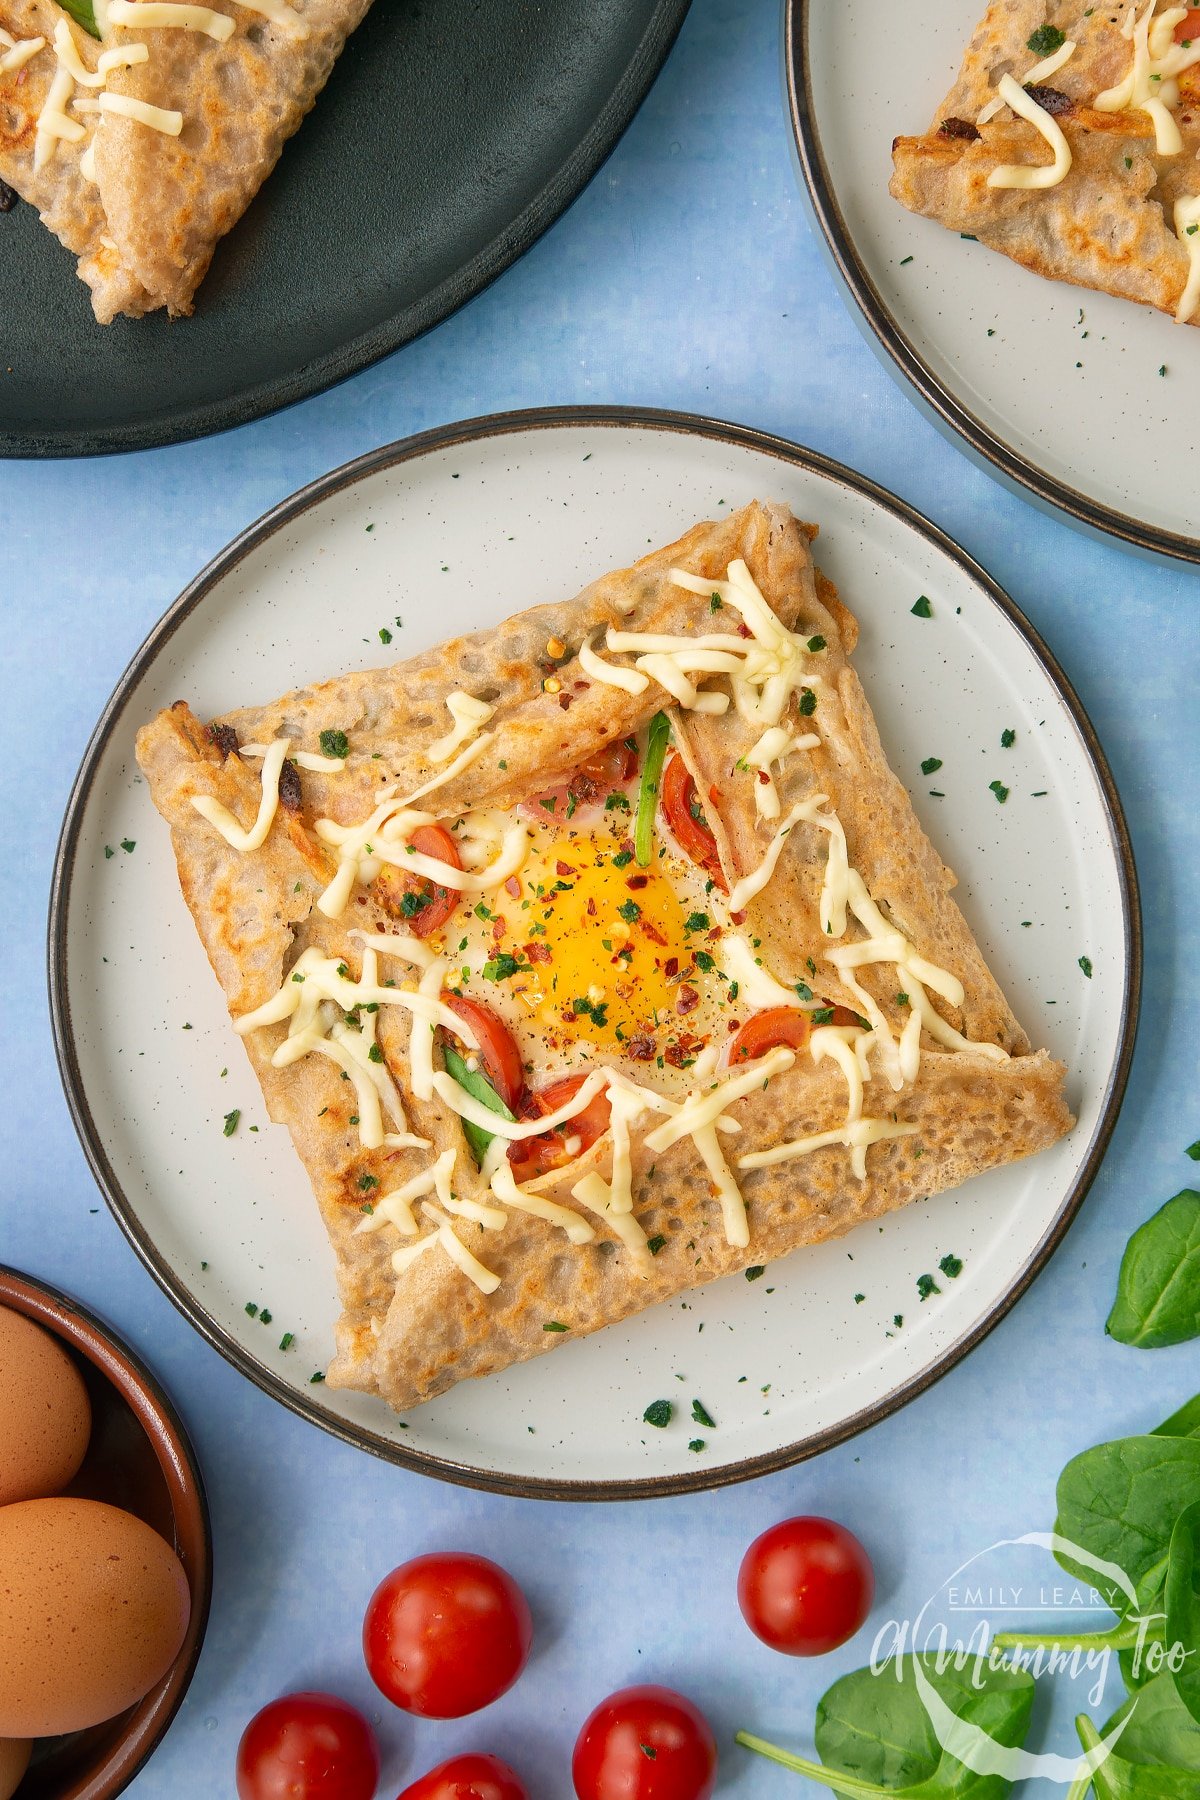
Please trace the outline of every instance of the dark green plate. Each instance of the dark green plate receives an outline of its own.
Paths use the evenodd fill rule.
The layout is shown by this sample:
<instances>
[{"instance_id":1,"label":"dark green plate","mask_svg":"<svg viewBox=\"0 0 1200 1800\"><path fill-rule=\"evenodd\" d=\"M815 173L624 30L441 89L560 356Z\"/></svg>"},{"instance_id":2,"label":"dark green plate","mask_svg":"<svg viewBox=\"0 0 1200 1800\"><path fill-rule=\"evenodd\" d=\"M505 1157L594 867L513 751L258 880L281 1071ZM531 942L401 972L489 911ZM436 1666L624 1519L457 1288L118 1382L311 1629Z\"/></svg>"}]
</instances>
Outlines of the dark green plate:
<instances>
[{"instance_id":1,"label":"dark green plate","mask_svg":"<svg viewBox=\"0 0 1200 1800\"><path fill-rule=\"evenodd\" d=\"M45 231L28 205L0 218L0 456L72 456L155 447L241 424L327 388L439 322L495 278L557 218L603 162L645 97L687 12L686 0L379 0L341 58L324 94L245 217L220 247L190 320L170 322L161 315L98 327L70 255Z\"/></svg>"}]
</instances>

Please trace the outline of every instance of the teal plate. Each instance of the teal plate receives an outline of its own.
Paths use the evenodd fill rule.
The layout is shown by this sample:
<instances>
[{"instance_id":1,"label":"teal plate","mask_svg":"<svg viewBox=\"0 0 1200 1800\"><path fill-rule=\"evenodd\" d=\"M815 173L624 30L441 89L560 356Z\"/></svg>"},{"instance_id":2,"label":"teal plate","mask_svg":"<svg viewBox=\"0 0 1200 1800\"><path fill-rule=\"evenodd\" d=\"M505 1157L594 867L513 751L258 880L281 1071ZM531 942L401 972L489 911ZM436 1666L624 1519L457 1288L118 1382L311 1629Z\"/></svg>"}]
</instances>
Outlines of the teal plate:
<instances>
[{"instance_id":1,"label":"teal plate","mask_svg":"<svg viewBox=\"0 0 1200 1800\"><path fill-rule=\"evenodd\" d=\"M570 204L611 151L658 74L689 6L685 0L481 0L378 0L342 57L322 97L243 220L221 244L191 320L171 322L162 315L98 327L71 258L25 205L0 219L0 456L78 456L156 447L236 426L319 392L391 352L448 316L508 267Z\"/></svg>"}]
</instances>

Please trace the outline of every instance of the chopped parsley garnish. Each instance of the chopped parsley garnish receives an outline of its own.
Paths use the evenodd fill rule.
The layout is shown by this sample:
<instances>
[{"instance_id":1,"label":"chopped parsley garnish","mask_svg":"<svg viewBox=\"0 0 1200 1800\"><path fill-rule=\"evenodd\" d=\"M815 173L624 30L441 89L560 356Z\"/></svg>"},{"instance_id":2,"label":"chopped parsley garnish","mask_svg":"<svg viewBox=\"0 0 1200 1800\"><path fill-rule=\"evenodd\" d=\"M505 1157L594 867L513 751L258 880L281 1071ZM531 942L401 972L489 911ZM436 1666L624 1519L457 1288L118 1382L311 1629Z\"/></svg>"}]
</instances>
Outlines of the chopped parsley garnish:
<instances>
[{"instance_id":1,"label":"chopped parsley garnish","mask_svg":"<svg viewBox=\"0 0 1200 1800\"><path fill-rule=\"evenodd\" d=\"M718 593L713 592L710 599L710 611L715 612L723 609L723 601Z\"/></svg>"},{"instance_id":2,"label":"chopped parsley garnish","mask_svg":"<svg viewBox=\"0 0 1200 1800\"><path fill-rule=\"evenodd\" d=\"M495 916L491 909L487 906L485 902L480 901L473 910L476 917L483 921L491 921Z\"/></svg>"},{"instance_id":3,"label":"chopped parsley garnish","mask_svg":"<svg viewBox=\"0 0 1200 1800\"><path fill-rule=\"evenodd\" d=\"M310 1377L309 1384L314 1385L322 1384L325 1379L323 1372L317 1371Z\"/></svg>"},{"instance_id":4,"label":"chopped parsley garnish","mask_svg":"<svg viewBox=\"0 0 1200 1800\"><path fill-rule=\"evenodd\" d=\"M627 795L622 791L612 791L605 799L605 811L621 810L625 812L630 812L630 803Z\"/></svg>"},{"instance_id":5,"label":"chopped parsley garnish","mask_svg":"<svg viewBox=\"0 0 1200 1800\"><path fill-rule=\"evenodd\" d=\"M112 859L116 853L110 845L104 845L104 855L106 859Z\"/></svg>"},{"instance_id":6,"label":"chopped parsley garnish","mask_svg":"<svg viewBox=\"0 0 1200 1800\"><path fill-rule=\"evenodd\" d=\"M898 1329L902 1328L904 1320L904 1314L896 1314L893 1318L893 1326Z\"/></svg>"},{"instance_id":7,"label":"chopped parsley garnish","mask_svg":"<svg viewBox=\"0 0 1200 1800\"><path fill-rule=\"evenodd\" d=\"M812 958L806 958L806 966L810 974L811 975L815 976L817 972L815 964Z\"/></svg>"},{"instance_id":8,"label":"chopped parsley garnish","mask_svg":"<svg viewBox=\"0 0 1200 1800\"><path fill-rule=\"evenodd\" d=\"M810 1015L811 1023L818 1026L827 1025L832 1021L834 1008L830 1007L822 1007L814 1010Z\"/></svg>"},{"instance_id":9,"label":"chopped parsley garnish","mask_svg":"<svg viewBox=\"0 0 1200 1800\"><path fill-rule=\"evenodd\" d=\"M379 628L378 634L381 642L386 645L391 643L393 634L387 627Z\"/></svg>"},{"instance_id":10,"label":"chopped parsley garnish","mask_svg":"<svg viewBox=\"0 0 1200 1800\"><path fill-rule=\"evenodd\" d=\"M689 933L702 931L707 932L711 927L711 919L707 913L697 911L688 915L684 925L685 932Z\"/></svg>"},{"instance_id":11,"label":"chopped parsley garnish","mask_svg":"<svg viewBox=\"0 0 1200 1800\"><path fill-rule=\"evenodd\" d=\"M364 1173L359 1176L357 1184L360 1191L365 1191L379 1187L379 1179L370 1173Z\"/></svg>"},{"instance_id":12,"label":"chopped parsley garnish","mask_svg":"<svg viewBox=\"0 0 1200 1800\"><path fill-rule=\"evenodd\" d=\"M1009 796L1010 789L998 780L993 780L989 784L989 790L994 794L998 804L1004 804Z\"/></svg>"},{"instance_id":13,"label":"chopped parsley garnish","mask_svg":"<svg viewBox=\"0 0 1200 1800\"><path fill-rule=\"evenodd\" d=\"M956 1279L962 1272L964 1264L960 1258L951 1253L944 1256L939 1263L939 1270L950 1279Z\"/></svg>"},{"instance_id":14,"label":"chopped parsley garnish","mask_svg":"<svg viewBox=\"0 0 1200 1800\"><path fill-rule=\"evenodd\" d=\"M593 1002L586 996L576 998L572 1003L573 1009L577 1015L590 1016L597 1027L603 1028L607 1024L608 1002Z\"/></svg>"},{"instance_id":15,"label":"chopped parsley garnish","mask_svg":"<svg viewBox=\"0 0 1200 1800\"><path fill-rule=\"evenodd\" d=\"M665 1236L657 1234L648 1240L647 1245L648 1250L652 1255L657 1256L665 1246L666 1242Z\"/></svg>"},{"instance_id":16,"label":"chopped parsley garnish","mask_svg":"<svg viewBox=\"0 0 1200 1800\"><path fill-rule=\"evenodd\" d=\"M826 641L824 637L820 635L815 635L807 641L807 648L811 653L816 653L826 648Z\"/></svg>"},{"instance_id":17,"label":"chopped parsley garnish","mask_svg":"<svg viewBox=\"0 0 1200 1800\"><path fill-rule=\"evenodd\" d=\"M916 1284L919 1297L922 1303L934 1294L938 1294L942 1291L931 1274L927 1273L918 1276Z\"/></svg>"},{"instance_id":18,"label":"chopped parsley garnish","mask_svg":"<svg viewBox=\"0 0 1200 1800\"><path fill-rule=\"evenodd\" d=\"M409 889L402 894L400 902L400 911L404 917L411 918L417 915L431 904L431 896Z\"/></svg>"},{"instance_id":19,"label":"chopped parsley garnish","mask_svg":"<svg viewBox=\"0 0 1200 1800\"><path fill-rule=\"evenodd\" d=\"M279 1346L280 1351L287 1351L292 1347L295 1341L295 1334L290 1332L285 1332L282 1337Z\"/></svg>"},{"instance_id":20,"label":"chopped parsley garnish","mask_svg":"<svg viewBox=\"0 0 1200 1800\"><path fill-rule=\"evenodd\" d=\"M709 1429L715 1429L716 1422L699 1399L694 1399L692 1405L692 1417L694 1421Z\"/></svg>"},{"instance_id":21,"label":"chopped parsley garnish","mask_svg":"<svg viewBox=\"0 0 1200 1800\"><path fill-rule=\"evenodd\" d=\"M245 1313L252 1318L256 1317L259 1309L257 1303L249 1302L245 1305Z\"/></svg>"},{"instance_id":22,"label":"chopped parsley garnish","mask_svg":"<svg viewBox=\"0 0 1200 1800\"><path fill-rule=\"evenodd\" d=\"M807 983L801 982L795 983L795 990L801 1001L807 1002L812 1000L813 996L812 990Z\"/></svg>"},{"instance_id":23,"label":"chopped parsley garnish","mask_svg":"<svg viewBox=\"0 0 1200 1800\"><path fill-rule=\"evenodd\" d=\"M543 1323L543 1331L551 1333L563 1333L567 1332L569 1328L567 1325L556 1320L553 1320Z\"/></svg>"},{"instance_id":24,"label":"chopped parsley garnish","mask_svg":"<svg viewBox=\"0 0 1200 1800\"><path fill-rule=\"evenodd\" d=\"M136 846L136 840L126 839L120 840L120 847L127 853L132 853Z\"/></svg>"},{"instance_id":25,"label":"chopped parsley garnish","mask_svg":"<svg viewBox=\"0 0 1200 1800\"><path fill-rule=\"evenodd\" d=\"M932 606L928 596L921 595L910 610L913 615L925 619L932 617Z\"/></svg>"},{"instance_id":26,"label":"chopped parsley garnish","mask_svg":"<svg viewBox=\"0 0 1200 1800\"><path fill-rule=\"evenodd\" d=\"M856 1305L862 1304L865 1300L866 1296L862 1292L854 1294L853 1298Z\"/></svg>"},{"instance_id":27,"label":"chopped parsley garnish","mask_svg":"<svg viewBox=\"0 0 1200 1800\"><path fill-rule=\"evenodd\" d=\"M622 903L618 910L620 917L631 924L641 917L641 907L631 898Z\"/></svg>"},{"instance_id":28,"label":"chopped parsley garnish","mask_svg":"<svg viewBox=\"0 0 1200 1800\"><path fill-rule=\"evenodd\" d=\"M384 1059L383 1051L379 1045L376 1043L370 1046L368 1052L368 1060L373 1063L378 1064L383 1063Z\"/></svg>"},{"instance_id":29,"label":"chopped parsley garnish","mask_svg":"<svg viewBox=\"0 0 1200 1800\"><path fill-rule=\"evenodd\" d=\"M712 973L716 967L714 958L710 953L698 950L695 954L695 962L698 969L703 973Z\"/></svg>"},{"instance_id":30,"label":"chopped parsley garnish","mask_svg":"<svg viewBox=\"0 0 1200 1800\"><path fill-rule=\"evenodd\" d=\"M327 729L321 731L319 738L322 753L329 758L343 759L348 756L349 746L347 734L342 730Z\"/></svg>"},{"instance_id":31,"label":"chopped parsley garnish","mask_svg":"<svg viewBox=\"0 0 1200 1800\"><path fill-rule=\"evenodd\" d=\"M932 756L924 759L921 764L921 772L926 775L935 772L943 766L943 760L937 757Z\"/></svg>"},{"instance_id":32,"label":"chopped parsley garnish","mask_svg":"<svg viewBox=\"0 0 1200 1800\"><path fill-rule=\"evenodd\" d=\"M1065 35L1059 28L1047 23L1037 28L1029 38L1026 47L1033 54L1039 58L1049 57L1061 49L1066 41Z\"/></svg>"},{"instance_id":33,"label":"chopped parsley garnish","mask_svg":"<svg viewBox=\"0 0 1200 1800\"><path fill-rule=\"evenodd\" d=\"M348 966L343 962L337 965L336 973L342 979L348 978L349 973Z\"/></svg>"},{"instance_id":34,"label":"chopped parsley garnish","mask_svg":"<svg viewBox=\"0 0 1200 1800\"><path fill-rule=\"evenodd\" d=\"M482 972L484 979L496 982L510 978L519 972L524 966L510 953L502 951L484 964Z\"/></svg>"},{"instance_id":35,"label":"chopped parsley garnish","mask_svg":"<svg viewBox=\"0 0 1200 1800\"><path fill-rule=\"evenodd\" d=\"M228 1138L234 1134L241 1116L241 1109L235 1109L224 1115L223 1135Z\"/></svg>"},{"instance_id":36,"label":"chopped parsley garnish","mask_svg":"<svg viewBox=\"0 0 1200 1800\"><path fill-rule=\"evenodd\" d=\"M628 866L633 860L633 853L623 849L612 857L612 866L618 869L622 869Z\"/></svg>"},{"instance_id":37,"label":"chopped parsley garnish","mask_svg":"<svg viewBox=\"0 0 1200 1800\"><path fill-rule=\"evenodd\" d=\"M673 1406L670 1401L663 1399L651 1403L646 1409L643 1415L644 1422L658 1429L664 1429L670 1422L673 1415Z\"/></svg>"},{"instance_id":38,"label":"chopped parsley garnish","mask_svg":"<svg viewBox=\"0 0 1200 1800\"><path fill-rule=\"evenodd\" d=\"M810 688L806 686L801 689L798 705L798 710L801 716L808 717L812 716L815 712L817 704L817 698L815 692Z\"/></svg>"},{"instance_id":39,"label":"chopped parsley garnish","mask_svg":"<svg viewBox=\"0 0 1200 1800\"><path fill-rule=\"evenodd\" d=\"M1016 733L1014 729L1009 728L1002 731L1000 739L1001 747L1010 748L1015 743Z\"/></svg>"},{"instance_id":40,"label":"chopped parsley garnish","mask_svg":"<svg viewBox=\"0 0 1200 1800\"><path fill-rule=\"evenodd\" d=\"M653 1746L643 1743L639 1743L639 1749L646 1758L653 1761L657 1759L657 1751Z\"/></svg>"},{"instance_id":41,"label":"chopped parsley garnish","mask_svg":"<svg viewBox=\"0 0 1200 1800\"><path fill-rule=\"evenodd\" d=\"M898 1005L910 1005L910 998L908 994L904 992L898 992L895 997L895 1003Z\"/></svg>"},{"instance_id":42,"label":"chopped parsley garnish","mask_svg":"<svg viewBox=\"0 0 1200 1800\"><path fill-rule=\"evenodd\" d=\"M1091 979L1093 975L1093 965L1091 959L1086 956L1081 956L1078 960L1078 965L1086 977Z\"/></svg>"},{"instance_id":43,"label":"chopped parsley garnish","mask_svg":"<svg viewBox=\"0 0 1200 1800\"><path fill-rule=\"evenodd\" d=\"M699 1438L695 1438L689 1441L688 1447L689 1451L696 1453L702 1452L706 1448L705 1440Z\"/></svg>"},{"instance_id":44,"label":"chopped parsley garnish","mask_svg":"<svg viewBox=\"0 0 1200 1800\"><path fill-rule=\"evenodd\" d=\"M757 1280L763 1276L765 1272L765 1266L759 1265L749 1267L744 1271L746 1280L751 1282Z\"/></svg>"}]
</instances>

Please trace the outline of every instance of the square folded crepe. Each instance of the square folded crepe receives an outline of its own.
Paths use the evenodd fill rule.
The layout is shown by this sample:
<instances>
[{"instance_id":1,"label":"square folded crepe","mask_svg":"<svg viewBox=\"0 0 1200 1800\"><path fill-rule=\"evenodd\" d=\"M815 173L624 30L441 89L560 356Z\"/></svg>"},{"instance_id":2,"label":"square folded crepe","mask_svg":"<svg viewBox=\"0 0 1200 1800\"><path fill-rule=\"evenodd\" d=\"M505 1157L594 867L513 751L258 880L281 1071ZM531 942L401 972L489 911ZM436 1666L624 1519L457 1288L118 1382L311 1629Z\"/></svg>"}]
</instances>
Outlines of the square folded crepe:
<instances>
[{"instance_id":1,"label":"square folded crepe","mask_svg":"<svg viewBox=\"0 0 1200 1800\"><path fill-rule=\"evenodd\" d=\"M887 763L851 657L857 624L811 558L815 532L782 507L754 504L598 581L574 600L535 609L391 667L305 687L276 702L201 722L182 700L140 731L137 756L171 831L183 892L276 1121L288 1125L334 1247L342 1307L328 1382L380 1395L397 1410L552 1348L706 1281L767 1262L1051 1144L1070 1128L1061 1065L1030 1047L951 896L954 884Z\"/></svg>"},{"instance_id":2,"label":"square folded crepe","mask_svg":"<svg viewBox=\"0 0 1200 1800\"><path fill-rule=\"evenodd\" d=\"M1154 306L1185 323L1200 323L1200 5L1166 5L1160 0L1116 0L1116 4L1090 7L1044 0L993 0L968 47L959 76L924 136L896 138L891 193L902 205L1007 255L1035 273Z\"/></svg>"},{"instance_id":3,"label":"square folded crepe","mask_svg":"<svg viewBox=\"0 0 1200 1800\"><path fill-rule=\"evenodd\" d=\"M314 103L348 37L367 12L371 0L218 0L216 7L157 3L153 0L76 0L68 9L49 0L0 0L0 179L38 209L44 223L76 257L99 323L165 308L172 316L187 315L221 237L237 222L275 165L285 142Z\"/></svg>"}]
</instances>

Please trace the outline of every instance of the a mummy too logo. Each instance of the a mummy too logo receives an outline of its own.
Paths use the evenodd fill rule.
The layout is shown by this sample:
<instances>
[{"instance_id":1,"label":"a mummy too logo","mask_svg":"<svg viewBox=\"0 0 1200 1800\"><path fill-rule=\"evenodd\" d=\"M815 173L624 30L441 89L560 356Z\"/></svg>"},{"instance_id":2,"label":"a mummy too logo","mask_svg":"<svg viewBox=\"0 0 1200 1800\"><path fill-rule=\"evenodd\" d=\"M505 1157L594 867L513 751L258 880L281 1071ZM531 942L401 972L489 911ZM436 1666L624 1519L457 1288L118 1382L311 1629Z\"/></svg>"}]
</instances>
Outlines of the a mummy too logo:
<instances>
[{"instance_id":1,"label":"a mummy too logo","mask_svg":"<svg viewBox=\"0 0 1200 1800\"><path fill-rule=\"evenodd\" d=\"M1200 1726L1180 1698L1177 1681L1197 1665L1198 1649L1170 1631L1161 1583L1147 1600L1119 1566L1054 1533L1033 1533L1000 1541L961 1565L911 1620L890 1619L877 1631L866 1676L872 1680L883 1715L919 1708L939 1755L933 1758L948 1780L880 1784L837 1776L836 1791L858 1797L900 1790L952 1800L1005 1791L986 1785L990 1777L1008 1785L1036 1779L1069 1789L1068 1800L1083 1800L1087 1794L1144 1797L1183 1794L1184 1788L1156 1786L1152 1766L1137 1767L1134 1788L1114 1764L1111 1784L1103 1773L1126 1736L1146 1735L1138 1716L1141 1707L1161 1733L1163 1708L1179 1713L1170 1728L1200 1734ZM1026 1748L1037 1684L1051 1678L1071 1685L1081 1749L1067 1754ZM1115 1705L1123 1683L1130 1692L1123 1704ZM1047 1551L1059 1566L1047 1576Z\"/></svg>"}]
</instances>

